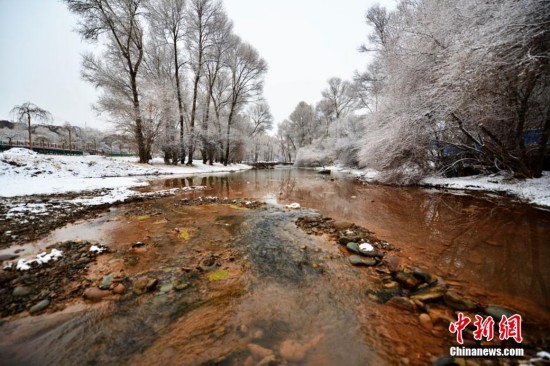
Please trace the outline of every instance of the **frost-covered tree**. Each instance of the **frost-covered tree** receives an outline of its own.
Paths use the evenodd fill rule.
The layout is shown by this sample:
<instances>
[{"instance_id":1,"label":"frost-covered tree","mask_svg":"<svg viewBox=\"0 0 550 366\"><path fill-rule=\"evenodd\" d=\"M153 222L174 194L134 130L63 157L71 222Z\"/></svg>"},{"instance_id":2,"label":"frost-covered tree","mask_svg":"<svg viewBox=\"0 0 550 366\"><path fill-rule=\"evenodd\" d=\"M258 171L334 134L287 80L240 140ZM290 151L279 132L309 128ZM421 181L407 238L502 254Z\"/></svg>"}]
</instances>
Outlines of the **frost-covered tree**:
<instances>
[{"instance_id":1,"label":"frost-covered tree","mask_svg":"<svg viewBox=\"0 0 550 366\"><path fill-rule=\"evenodd\" d=\"M36 120L40 120L47 121L51 120L51 114L47 111L30 102L26 102L22 104L14 107L11 111L17 121L26 123L28 128L28 132L29 146L32 150L32 136L31 123L32 119Z\"/></svg>"},{"instance_id":2,"label":"frost-covered tree","mask_svg":"<svg viewBox=\"0 0 550 366\"><path fill-rule=\"evenodd\" d=\"M157 56L157 60L169 66L174 77L173 83L175 88L178 111L179 137L180 146L177 149L173 142L173 126L168 119L165 120L164 131L164 141L163 148L165 155L165 161L171 160L176 163L179 155L183 164L185 156L184 139L185 134L184 119L184 97L182 89L182 70L185 63L182 59L184 51L182 48L186 33L186 25L185 0L150 0L147 5L147 17L150 23L153 36L158 39L154 46L157 53L159 48L169 47L170 52L164 52L170 56L170 61ZM164 109L165 118L167 118L167 110L165 109L170 107L165 104ZM160 65L156 67L158 69Z\"/></svg>"},{"instance_id":3,"label":"frost-covered tree","mask_svg":"<svg viewBox=\"0 0 550 366\"><path fill-rule=\"evenodd\" d=\"M374 61L365 73L357 78L361 99L366 101L365 106L377 102L367 120L360 159L363 165L387 172L387 180L405 183L413 181L435 167L446 173L457 174L469 171L508 171L523 177L539 176L548 138L548 95L550 67L548 68L550 3L540 0L518 2L511 0L484 2L469 0L460 2L448 1L422 0L418 1L400 1L395 11L389 12L378 6L371 8L367 13L366 20L372 30L368 44L362 49L374 53Z\"/></svg>"},{"instance_id":4,"label":"frost-covered tree","mask_svg":"<svg viewBox=\"0 0 550 366\"><path fill-rule=\"evenodd\" d=\"M102 89L103 93L97 106L99 110L106 112L119 122L125 122L131 124L131 131L138 149L140 163L147 163L150 157L150 151L144 135L144 124L140 101L140 74L144 53L143 1L139 0L64 0L70 11L80 17L79 31L84 40L97 41L101 39L105 50L101 58L90 53L84 56L83 69L83 77L96 87Z\"/></svg>"},{"instance_id":5,"label":"frost-covered tree","mask_svg":"<svg viewBox=\"0 0 550 366\"><path fill-rule=\"evenodd\" d=\"M235 117L242 107L251 101L259 99L263 89L263 80L264 76L267 71L267 64L260 56L256 49L247 43L243 42L236 36L233 37L234 46L230 49L227 61L228 65L229 87L229 95L228 106L229 110L227 120L225 150L225 154L223 160L224 165L227 165L229 161L231 128Z\"/></svg>"}]
</instances>

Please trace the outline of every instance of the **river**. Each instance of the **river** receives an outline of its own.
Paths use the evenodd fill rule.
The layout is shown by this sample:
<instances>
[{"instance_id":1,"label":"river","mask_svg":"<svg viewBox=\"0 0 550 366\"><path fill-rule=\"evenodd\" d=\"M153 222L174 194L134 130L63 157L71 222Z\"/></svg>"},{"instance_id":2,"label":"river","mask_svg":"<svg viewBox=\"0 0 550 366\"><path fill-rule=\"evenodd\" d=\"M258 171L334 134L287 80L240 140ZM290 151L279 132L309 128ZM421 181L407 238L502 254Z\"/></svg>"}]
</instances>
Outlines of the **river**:
<instances>
[{"instance_id":1,"label":"river","mask_svg":"<svg viewBox=\"0 0 550 366\"><path fill-rule=\"evenodd\" d=\"M181 291L161 291L152 296L124 296L92 305L76 301L60 312L16 319L3 324L0 339L0 355L9 364L114 364L260 364L360 365L367 364L421 364L448 352L449 336L420 328L416 315L369 301L364 294L373 278L365 270L352 267L345 259L342 248L296 228L294 221L299 217L317 212L341 222L354 223L375 232L376 236L394 245L407 264L424 269L443 278L456 289L481 303L497 303L520 311L531 324L540 324L542 341L547 342L550 298L547 286L550 281L550 212L495 195L373 185L357 182L336 174L325 176L309 170L273 169L238 173L153 180L147 191L199 185L208 186L210 190L186 193L184 199L209 196L256 199L269 205L250 211L230 205L185 206L180 196L124 205L93 220L74 224L56 231L36 245L41 246L68 239L98 240L117 251L90 269L92 278L122 270L128 278L153 276L166 286L183 281L190 286ZM221 281L211 280L193 269L198 259L213 255L229 277ZM149 251L137 254L126 249L134 241L151 242ZM302 206L303 210L288 210L281 206L296 202ZM191 238L182 242L177 236L183 226Z\"/></svg>"}]
</instances>

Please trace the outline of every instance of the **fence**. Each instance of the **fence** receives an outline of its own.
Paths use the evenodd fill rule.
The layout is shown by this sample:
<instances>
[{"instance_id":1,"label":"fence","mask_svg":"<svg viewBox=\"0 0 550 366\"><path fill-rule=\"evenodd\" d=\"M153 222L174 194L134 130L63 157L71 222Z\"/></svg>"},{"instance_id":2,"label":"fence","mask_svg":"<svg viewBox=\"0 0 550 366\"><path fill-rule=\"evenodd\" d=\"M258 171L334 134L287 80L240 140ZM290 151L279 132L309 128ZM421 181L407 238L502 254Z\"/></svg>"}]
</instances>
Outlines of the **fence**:
<instances>
[{"instance_id":1,"label":"fence","mask_svg":"<svg viewBox=\"0 0 550 366\"><path fill-rule=\"evenodd\" d=\"M53 143L37 142L33 143L32 150L36 152L41 154L58 155L83 155L83 151L75 149L66 149L64 145L57 144ZM0 151L5 151L13 147L27 148L28 150L29 146L28 141L14 141L8 142L0 140Z\"/></svg>"}]
</instances>

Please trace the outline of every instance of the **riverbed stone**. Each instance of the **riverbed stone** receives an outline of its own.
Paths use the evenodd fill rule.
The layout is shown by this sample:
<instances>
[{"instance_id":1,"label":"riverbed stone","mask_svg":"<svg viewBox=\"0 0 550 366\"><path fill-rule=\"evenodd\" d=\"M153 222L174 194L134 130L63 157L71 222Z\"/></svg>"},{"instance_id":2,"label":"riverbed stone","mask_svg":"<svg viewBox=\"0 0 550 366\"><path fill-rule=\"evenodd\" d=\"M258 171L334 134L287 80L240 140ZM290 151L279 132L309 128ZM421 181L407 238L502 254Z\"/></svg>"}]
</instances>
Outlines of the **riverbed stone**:
<instances>
[{"instance_id":1,"label":"riverbed stone","mask_svg":"<svg viewBox=\"0 0 550 366\"><path fill-rule=\"evenodd\" d=\"M430 302L438 300L442 298L446 292L445 288L438 286L433 287L427 287L413 293L410 298L414 300L418 300L424 302Z\"/></svg>"},{"instance_id":2,"label":"riverbed stone","mask_svg":"<svg viewBox=\"0 0 550 366\"><path fill-rule=\"evenodd\" d=\"M426 271L422 270L418 268L415 268L413 271L413 275L419 279L423 282L427 283L431 283L432 282L432 278L431 274Z\"/></svg>"},{"instance_id":3,"label":"riverbed stone","mask_svg":"<svg viewBox=\"0 0 550 366\"><path fill-rule=\"evenodd\" d=\"M19 255L13 254L0 254L0 261L1 261L13 260L19 257Z\"/></svg>"},{"instance_id":4,"label":"riverbed stone","mask_svg":"<svg viewBox=\"0 0 550 366\"><path fill-rule=\"evenodd\" d=\"M358 243L354 242L349 242L346 244L346 248L350 251L356 254L360 254L359 248L358 247Z\"/></svg>"},{"instance_id":5,"label":"riverbed stone","mask_svg":"<svg viewBox=\"0 0 550 366\"><path fill-rule=\"evenodd\" d=\"M32 288L24 286L18 286L13 290L12 295L18 297L25 296L29 295L32 291Z\"/></svg>"},{"instance_id":6,"label":"riverbed stone","mask_svg":"<svg viewBox=\"0 0 550 366\"><path fill-rule=\"evenodd\" d=\"M504 314L507 318L514 315L519 313L518 312L498 305L490 304L489 304L484 310L486 314L491 316L496 319L501 319Z\"/></svg>"},{"instance_id":7,"label":"riverbed stone","mask_svg":"<svg viewBox=\"0 0 550 366\"><path fill-rule=\"evenodd\" d=\"M117 294L121 294L125 292L125 287L122 283L118 283L113 289L113 293Z\"/></svg>"},{"instance_id":8,"label":"riverbed stone","mask_svg":"<svg viewBox=\"0 0 550 366\"><path fill-rule=\"evenodd\" d=\"M403 286L410 289L414 288L420 284L420 280L416 278L413 274L404 272L397 272L393 278Z\"/></svg>"},{"instance_id":9,"label":"riverbed stone","mask_svg":"<svg viewBox=\"0 0 550 366\"><path fill-rule=\"evenodd\" d=\"M427 308L427 312L431 319L434 324L442 324L445 326L452 322L456 321L456 320L448 308L447 308L425 307Z\"/></svg>"},{"instance_id":10,"label":"riverbed stone","mask_svg":"<svg viewBox=\"0 0 550 366\"><path fill-rule=\"evenodd\" d=\"M391 298L399 296L403 296L403 290L400 288L384 288L380 289L367 289L366 293L368 297L379 303L384 303L388 302Z\"/></svg>"},{"instance_id":11,"label":"riverbed stone","mask_svg":"<svg viewBox=\"0 0 550 366\"><path fill-rule=\"evenodd\" d=\"M50 302L49 300L45 299L32 306L29 311L31 315L32 314L35 314L43 310L47 307L49 306Z\"/></svg>"},{"instance_id":12,"label":"riverbed stone","mask_svg":"<svg viewBox=\"0 0 550 366\"><path fill-rule=\"evenodd\" d=\"M84 299L96 302L102 300L102 299L110 294L110 292L105 290L101 290L100 288L95 287L91 287L87 289L86 289L83 294Z\"/></svg>"},{"instance_id":13,"label":"riverbed stone","mask_svg":"<svg viewBox=\"0 0 550 366\"><path fill-rule=\"evenodd\" d=\"M249 343L247 347L252 355L260 359L262 359L266 357L274 355L273 351L256 344L252 343Z\"/></svg>"},{"instance_id":14,"label":"riverbed stone","mask_svg":"<svg viewBox=\"0 0 550 366\"><path fill-rule=\"evenodd\" d=\"M477 304L470 300L464 298L453 291L448 291L444 296L444 300L445 304L455 310L470 311L477 309Z\"/></svg>"},{"instance_id":15,"label":"riverbed stone","mask_svg":"<svg viewBox=\"0 0 550 366\"><path fill-rule=\"evenodd\" d=\"M428 314L424 313L423 313L419 315L419 321L420 323L425 329L430 330L433 328L433 324L431 318Z\"/></svg>"},{"instance_id":16,"label":"riverbed stone","mask_svg":"<svg viewBox=\"0 0 550 366\"><path fill-rule=\"evenodd\" d=\"M395 296L388 300L386 304L400 309L410 311L414 311L415 309L415 304L405 297L399 296Z\"/></svg>"},{"instance_id":17,"label":"riverbed stone","mask_svg":"<svg viewBox=\"0 0 550 366\"><path fill-rule=\"evenodd\" d=\"M374 266L378 263L375 259L371 258L366 259L361 257L357 255L351 255L348 259L351 264L357 266Z\"/></svg>"},{"instance_id":18,"label":"riverbed stone","mask_svg":"<svg viewBox=\"0 0 550 366\"><path fill-rule=\"evenodd\" d=\"M307 349L301 344L297 342L290 340L286 340L281 343L279 350L282 357L289 362L293 362L298 363L302 362L306 355Z\"/></svg>"},{"instance_id":19,"label":"riverbed stone","mask_svg":"<svg viewBox=\"0 0 550 366\"><path fill-rule=\"evenodd\" d=\"M163 293L167 293L173 290L174 289L174 285L171 283L168 283L164 284L160 287L159 291Z\"/></svg>"},{"instance_id":20,"label":"riverbed stone","mask_svg":"<svg viewBox=\"0 0 550 366\"><path fill-rule=\"evenodd\" d=\"M113 281L113 275L111 274L108 275L103 277L100 285L99 286L100 289L104 290L109 289Z\"/></svg>"}]
</instances>

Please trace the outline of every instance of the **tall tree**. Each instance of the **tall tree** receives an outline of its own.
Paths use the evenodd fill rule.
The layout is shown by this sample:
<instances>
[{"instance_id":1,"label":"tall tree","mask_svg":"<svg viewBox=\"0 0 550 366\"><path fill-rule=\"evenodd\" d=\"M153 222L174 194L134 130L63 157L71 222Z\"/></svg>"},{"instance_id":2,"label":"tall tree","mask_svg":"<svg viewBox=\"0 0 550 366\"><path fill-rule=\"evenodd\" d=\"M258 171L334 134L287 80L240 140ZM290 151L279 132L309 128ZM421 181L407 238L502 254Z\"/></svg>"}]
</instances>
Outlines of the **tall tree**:
<instances>
[{"instance_id":1,"label":"tall tree","mask_svg":"<svg viewBox=\"0 0 550 366\"><path fill-rule=\"evenodd\" d=\"M190 122L190 139L188 151L188 158L187 165L192 165L193 161L193 155L195 148L195 125L197 114L197 105L199 92L199 85L203 72L206 51L213 45L214 31L216 27L216 22L223 10L221 3L216 0L190 0L186 17L186 38L187 48L190 54L190 62L193 74L192 87L192 96Z\"/></svg>"},{"instance_id":2,"label":"tall tree","mask_svg":"<svg viewBox=\"0 0 550 366\"><path fill-rule=\"evenodd\" d=\"M253 99L257 98L261 95L263 88L263 77L267 70L267 64L259 55L256 49L247 43L242 42L237 36L234 36L234 45L231 49L228 59L228 64L230 84L229 113L227 121L225 154L224 159L224 165L227 165L229 161L231 127L235 116L242 106Z\"/></svg>"},{"instance_id":3,"label":"tall tree","mask_svg":"<svg viewBox=\"0 0 550 366\"><path fill-rule=\"evenodd\" d=\"M30 102L26 102L21 105L14 107L11 112L19 122L27 123L28 129L29 148L33 149L32 148L32 140L31 119L35 119L47 121L51 120L51 114L47 111L41 108Z\"/></svg>"},{"instance_id":4,"label":"tall tree","mask_svg":"<svg viewBox=\"0 0 550 366\"><path fill-rule=\"evenodd\" d=\"M173 64L173 70L178 109L178 116L180 139L180 150L182 164L184 161L185 156L184 131L184 110L182 88L182 68L185 63L181 59L182 56L181 43L184 39L185 33L185 0L155 0L149 2L147 7L148 13L153 32L158 36L165 40L172 50Z\"/></svg>"},{"instance_id":5,"label":"tall tree","mask_svg":"<svg viewBox=\"0 0 550 366\"><path fill-rule=\"evenodd\" d=\"M104 91L103 100L99 103L99 107L119 119L129 120L133 125L132 130L138 149L140 163L147 163L151 155L150 146L146 142L144 136L144 126L140 102L139 74L144 54L144 32L141 22L142 0L64 0L70 10L81 18L79 25L79 31L84 40L97 41L101 35L106 35L103 39L106 50L101 60L91 54L85 55L83 75L85 79Z\"/></svg>"}]
</instances>

